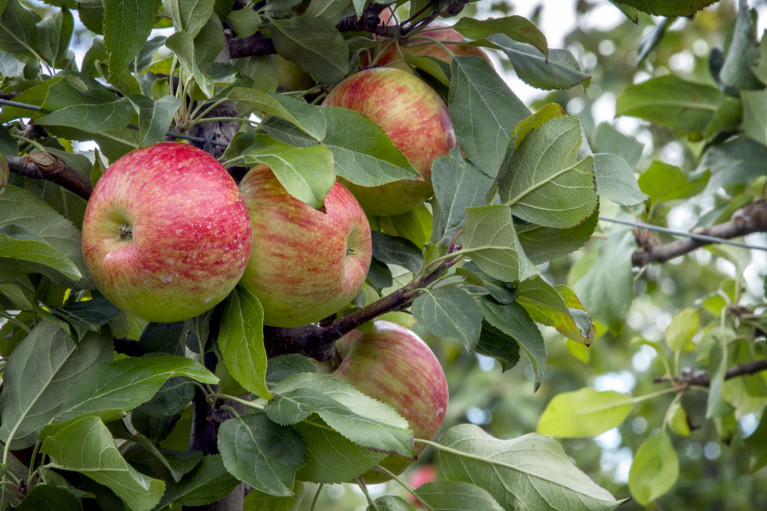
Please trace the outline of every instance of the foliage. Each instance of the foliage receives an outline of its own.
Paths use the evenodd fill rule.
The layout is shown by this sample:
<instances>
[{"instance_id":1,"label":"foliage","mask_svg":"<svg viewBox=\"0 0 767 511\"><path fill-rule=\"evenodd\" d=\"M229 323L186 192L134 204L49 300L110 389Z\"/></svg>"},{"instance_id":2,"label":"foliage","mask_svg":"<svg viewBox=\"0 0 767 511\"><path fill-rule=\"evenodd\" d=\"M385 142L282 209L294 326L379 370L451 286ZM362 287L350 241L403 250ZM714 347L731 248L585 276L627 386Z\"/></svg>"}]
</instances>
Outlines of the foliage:
<instances>
[{"instance_id":1,"label":"foliage","mask_svg":"<svg viewBox=\"0 0 767 511\"><path fill-rule=\"evenodd\" d=\"M716 439L737 449L722 469L735 481L748 458L751 486L764 481L767 394L764 290L749 284L752 256L743 249L716 244L697 259L685 255L703 244L659 243L647 231L601 221L599 216L668 227L680 210L697 217L696 228L720 239L767 231L765 186L767 42L756 33L756 13L742 0L735 16L727 3L709 2L611 1L633 23L652 23L648 14L664 16L638 50L654 75L635 85L624 59L633 44L618 34L576 33L569 49L551 48L533 20L510 14L484 20L492 5L457 0L365 1L88 0L83 2L0 0L0 148L0 368L1 508L36 509L54 500L63 509L169 509L212 505L234 492L234 509L300 509L323 505L325 484L357 483L372 509L413 509L405 494L427 509L613 509L631 495L631 506L683 502L695 470L680 454L687 438ZM185 322L155 325L114 307L94 288L82 261L80 233L89 192L110 163L131 150L167 139L188 140L217 155L236 179L255 163L267 163L290 194L318 209L337 176L364 188L415 177L415 170L379 127L358 113L319 105L329 89L402 36L414 39L435 19L448 20L469 44L493 53L495 66L476 56L454 56L449 64L433 57L406 56L402 65L430 84L447 101L459 147L432 166L433 199L400 216L372 217L374 262L361 295L333 319L293 329L265 328L259 299L240 286L211 311ZM331 359L339 336L382 315L414 327L440 355L452 391L448 419L437 439L418 439L398 412L324 372L328 367L306 358ZM418 463L437 463L439 479L414 490L402 475L375 496L360 477L393 453L413 458L417 444L430 446ZM719 43L689 75L659 72L683 31L668 30L676 15ZM634 461L623 485L602 472L584 440L618 427L631 444ZM609 123L595 126L589 110L568 113L572 98L594 100L611 85L619 93L615 115L641 119L654 147L643 151L639 128L630 137ZM595 388L578 360L602 373L629 369L626 360L639 349L652 352L653 365L632 394ZM504 79L509 70L530 85L553 92L541 104L525 105ZM584 70L578 59L604 40L616 41L615 64ZM653 303L665 281L677 283L673 302ZM733 29L713 22L714 11L735 17ZM663 147L682 148L683 158L665 162ZM669 315L662 329L646 318L662 309ZM728 261L726 278L706 261ZM89 40L88 52L76 59L78 40ZM490 377L476 362L503 368ZM651 265L684 256L685 265ZM650 431L630 432L638 417ZM383 11L394 13L390 24L378 23ZM745 491L754 508L765 498Z\"/></svg>"}]
</instances>

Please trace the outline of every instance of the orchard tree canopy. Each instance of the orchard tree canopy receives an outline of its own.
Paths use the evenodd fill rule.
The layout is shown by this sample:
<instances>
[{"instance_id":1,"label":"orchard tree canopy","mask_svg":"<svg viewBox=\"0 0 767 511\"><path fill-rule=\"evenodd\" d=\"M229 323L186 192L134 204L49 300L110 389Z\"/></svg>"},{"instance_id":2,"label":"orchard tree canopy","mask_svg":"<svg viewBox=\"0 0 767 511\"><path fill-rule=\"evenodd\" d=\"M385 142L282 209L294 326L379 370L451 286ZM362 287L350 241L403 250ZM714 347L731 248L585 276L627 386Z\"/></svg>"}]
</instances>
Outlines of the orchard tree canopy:
<instances>
[{"instance_id":1,"label":"orchard tree canopy","mask_svg":"<svg viewBox=\"0 0 767 511\"><path fill-rule=\"evenodd\" d=\"M575 2L574 26L558 49L541 29L541 9L521 17L510 2L455 0L0 0L0 510L438 510L765 509L767 480L767 257L767 38L760 34L764 2L740 0L599 0ZM609 29L586 22L607 12L621 18Z\"/></svg>"}]
</instances>

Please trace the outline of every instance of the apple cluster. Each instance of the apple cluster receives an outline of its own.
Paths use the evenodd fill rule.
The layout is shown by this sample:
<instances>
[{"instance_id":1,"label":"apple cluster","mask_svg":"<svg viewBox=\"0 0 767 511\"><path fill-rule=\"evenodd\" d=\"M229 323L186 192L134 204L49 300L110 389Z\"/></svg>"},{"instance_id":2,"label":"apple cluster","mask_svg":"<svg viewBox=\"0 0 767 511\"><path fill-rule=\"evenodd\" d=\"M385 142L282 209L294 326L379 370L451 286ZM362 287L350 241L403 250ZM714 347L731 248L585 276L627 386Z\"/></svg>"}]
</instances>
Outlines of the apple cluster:
<instances>
[{"instance_id":1,"label":"apple cluster","mask_svg":"<svg viewBox=\"0 0 767 511\"><path fill-rule=\"evenodd\" d=\"M267 165L256 165L244 177L238 185L218 160L202 150L186 144L166 142L134 150L113 163L96 184L86 210L82 236L82 248L86 266L98 290L117 307L152 322L179 322L199 315L221 302L239 284L257 296L263 307L265 326L294 327L317 322L338 312L359 294L365 282L372 258L371 230L367 215L395 215L411 210L432 196L431 164L457 144L446 104L430 86L411 73L395 67L377 67L358 71L334 87L322 105L354 109L378 124L419 173L417 178L366 188L339 178L327 195L320 211L290 195ZM426 344L411 331L390 322L376 321L369 332L353 331L337 342L343 361L334 373L368 394L393 406L409 421L417 438L434 438L443 422L448 400L447 382L438 360ZM412 460L392 455L382 465L396 473L401 472ZM384 479L379 472L365 475L370 482Z\"/></svg>"}]
</instances>

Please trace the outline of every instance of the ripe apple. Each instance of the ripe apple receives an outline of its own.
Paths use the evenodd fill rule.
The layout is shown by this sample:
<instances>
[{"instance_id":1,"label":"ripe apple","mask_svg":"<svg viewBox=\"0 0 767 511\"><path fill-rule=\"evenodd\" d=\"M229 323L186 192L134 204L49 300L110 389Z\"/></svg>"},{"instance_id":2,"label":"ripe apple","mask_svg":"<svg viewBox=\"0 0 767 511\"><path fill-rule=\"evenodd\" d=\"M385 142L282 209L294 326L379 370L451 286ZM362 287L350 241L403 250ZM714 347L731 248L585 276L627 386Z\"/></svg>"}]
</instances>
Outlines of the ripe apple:
<instances>
[{"instance_id":1,"label":"ripe apple","mask_svg":"<svg viewBox=\"0 0 767 511\"><path fill-rule=\"evenodd\" d=\"M247 208L234 180L214 157L202 150L186 144L166 142L134 150L115 161L98 181L88 202L83 223L82 248L86 267L98 289L117 307L153 322L176 322L199 315L223 300L236 285L246 267L252 244L252 234Z\"/></svg>"},{"instance_id":2,"label":"ripe apple","mask_svg":"<svg viewBox=\"0 0 767 511\"><path fill-rule=\"evenodd\" d=\"M389 44L376 61L381 66L390 65L409 70L409 66L404 62L405 54L409 54L413 56L432 57L443 61L449 64L453 56L478 56L492 65L492 62L485 51L480 47L463 44L450 44L466 41L460 33L442 24L434 23L429 26L434 29L419 32L411 38L405 39L398 44ZM434 42L430 42L425 38L430 38L443 43L444 47Z\"/></svg>"},{"instance_id":3,"label":"ripe apple","mask_svg":"<svg viewBox=\"0 0 767 511\"><path fill-rule=\"evenodd\" d=\"M431 166L434 159L445 156L457 143L447 106L438 94L427 84L413 74L394 68L372 68L355 73L338 84L324 100L323 105L346 107L361 113L380 126L393 143L407 158L420 175L418 179L397 181L374 187L364 187L344 182L369 215L394 215L406 212L423 203L433 192L431 184Z\"/></svg>"},{"instance_id":4,"label":"ripe apple","mask_svg":"<svg viewBox=\"0 0 767 511\"><path fill-rule=\"evenodd\" d=\"M426 343L410 330L391 322L379 320L374 322L372 332L352 331L337 342L342 361L333 374L351 383L362 392L395 408L411 425L415 438L434 439L444 420L449 398L447 383L440 363ZM396 474L402 472L413 460L400 455L391 455L380 464ZM390 478L371 469L363 478L370 483L382 482ZM416 451L419 455L425 448L425 444L416 444Z\"/></svg>"},{"instance_id":5,"label":"ripe apple","mask_svg":"<svg viewBox=\"0 0 767 511\"><path fill-rule=\"evenodd\" d=\"M264 323L271 326L284 327L301 326L324 319L347 305L362 289L370 265L372 251L370 227L364 212L354 197L344 186L337 182L326 196L323 211L317 210L290 195L266 165L258 165L249 171L240 183L240 188L250 214L254 242L249 262L240 283L259 298L264 309Z\"/></svg>"}]
</instances>

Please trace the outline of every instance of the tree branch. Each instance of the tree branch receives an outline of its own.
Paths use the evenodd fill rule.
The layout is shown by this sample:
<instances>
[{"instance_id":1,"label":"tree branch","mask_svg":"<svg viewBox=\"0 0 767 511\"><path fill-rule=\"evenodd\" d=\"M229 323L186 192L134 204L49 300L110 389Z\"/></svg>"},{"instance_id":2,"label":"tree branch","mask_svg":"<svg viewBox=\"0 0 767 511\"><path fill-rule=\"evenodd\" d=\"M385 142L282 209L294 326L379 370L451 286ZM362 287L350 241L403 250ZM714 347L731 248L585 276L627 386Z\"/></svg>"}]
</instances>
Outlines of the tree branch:
<instances>
[{"instance_id":1,"label":"tree branch","mask_svg":"<svg viewBox=\"0 0 767 511\"><path fill-rule=\"evenodd\" d=\"M418 290L431 284L444 274L447 269L462 258L458 258L451 260L443 261L435 269L404 287L328 325L318 324L290 328L280 327L264 327L265 347L269 358L284 354L297 353L322 361L331 360L335 354L335 342L345 334L387 312L406 310L420 294Z\"/></svg>"},{"instance_id":2,"label":"tree branch","mask_svg":"<svg viewBox=\"0 0 767 511\"><path fill-rule=\"evenodd\" d=\"M698 370L690 368L684 368L679 376L675 376L671 378L663 377L654 378L652 383L662 383L673 382L677 384L688 386L694 386L709 387L711 382L709 372L705 370ZM740 364L727 369L724 379L727 380L740 376L754 374L762 371L767 370L767 360L757 360L751 362Z\"/></svg>"},{"instance_id":3,"label":"tree branch","mask_svg":"<svg viewBox=\"0 0 767 511\"><path fill-rule=\"evenodd\" d=\"M747 206L736 210L729 221L709 227L699 229L693 232L719 238L730 239L752 233L767 231L767 204L764 199L760 199ZM711 241L691 238L687 238L663 245L653 245L649 243L643 248L634 252L632 256L632 263L636 268L653 263L663 263L674 258L688 253L702 246L712 243Z\"/></svg>"},{"instance_id":4,"label":"tree branch","mask_svg":"<svg viewBox=\"0 0 767 511\"><path fill-rule=\"evenodd\" d=\"M90 196L92 189L88 178L69 166L64 160L50 153L35 150L24 156L6 156L11 172L30 178L47 180L57 184L77 195L87 200Z\"/></svg>"}]
</instances>

